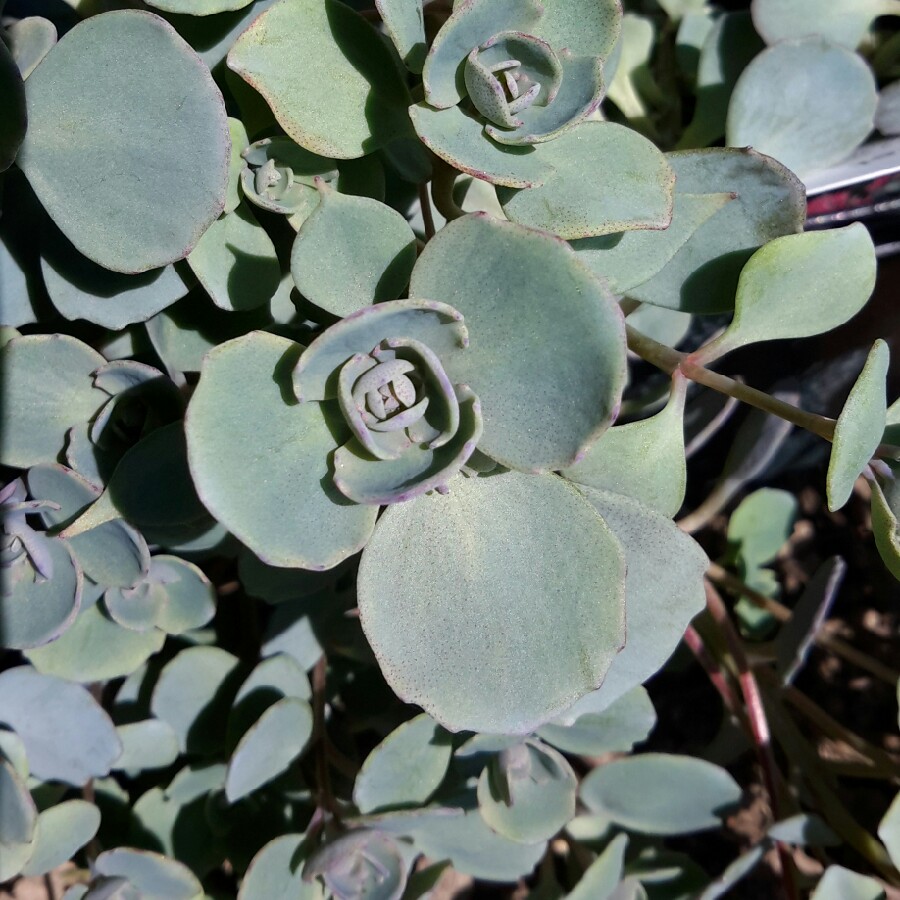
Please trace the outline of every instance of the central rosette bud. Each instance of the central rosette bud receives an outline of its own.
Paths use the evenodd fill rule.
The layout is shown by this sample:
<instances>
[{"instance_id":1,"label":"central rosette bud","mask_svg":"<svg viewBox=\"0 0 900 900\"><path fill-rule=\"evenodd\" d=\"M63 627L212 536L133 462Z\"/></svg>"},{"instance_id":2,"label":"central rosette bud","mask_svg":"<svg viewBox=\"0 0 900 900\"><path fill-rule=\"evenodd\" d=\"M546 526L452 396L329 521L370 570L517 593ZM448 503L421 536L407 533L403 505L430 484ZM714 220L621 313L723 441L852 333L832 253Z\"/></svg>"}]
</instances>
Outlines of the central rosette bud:
<instances>
[{"instance_id":1,"label":"central rosette bud","mask_svg":"<svg viewBox=\"0 0 900 900\"><path fill-rule=\"evenodd\" d=\"M362 446L373 456L380 460L397 459L410 445L417 444L435 450L447 443L455 434L459 425L459 402L456 392L437 356L425 345L415 340L395 338L385 340L368 354L356 354L342 367L339 378L338 397L345 420Z\"/></svg>"},{"instance_id":2,"label":"central rosette bud","mask_svg":"<svg viewBox=\"0 0 900 900\"><path fill-rule=\"evenodd\" d=\"M430 490L442 490L473 453L482 432L481 405L467 384L454 383L447 370L468 345L468 333L461 314L446 304L426 300L410 299L377 304L354 313L327 329L305 350L294 372L295 393L301 401L336 399L351 436L334 454L334 484L346 497L359 503L384 504L405 501Z\"/></svg>"},{"instance_id":3,"label":"central rosette bud","mask_svg":"<svg viewBox=\"0 0 900 900\"><path fill-rule=\"evenodd\" d=\"M515 32L505 32L494 36L469 54L465 67L465 82L472 103L481 114L497 125L507 128L519 128L525 123L518 115L533 106L544 107L553 102L561 86L563 74L562 64L547 42L531 35Z\"/></svg>"}]
</instances>

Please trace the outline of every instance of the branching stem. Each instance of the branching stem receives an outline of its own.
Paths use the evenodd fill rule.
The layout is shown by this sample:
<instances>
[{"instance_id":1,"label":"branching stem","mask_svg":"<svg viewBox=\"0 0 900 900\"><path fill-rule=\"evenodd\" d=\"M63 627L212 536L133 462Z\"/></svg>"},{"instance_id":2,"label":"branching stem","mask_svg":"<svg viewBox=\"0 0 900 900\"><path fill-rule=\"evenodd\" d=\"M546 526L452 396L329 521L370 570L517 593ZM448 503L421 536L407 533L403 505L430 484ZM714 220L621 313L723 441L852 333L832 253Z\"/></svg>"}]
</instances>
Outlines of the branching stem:
<instances>
[{"instance_id":1,"label":"branching stem","mask_svg":"<svg viewBox=\"0 0 900 900\"><path fill-rule=\"evenodd\" d=\"M627 337L629 349L640 357L668 374L678 369L689 379L805 429L830 442L834 439L836 420L803 410L735 380L710 370L694 361L691 355L679 352L650 338L626 324ZM876 456L891 459L900 459L900 447L883 443L876 449Z\"/></svg>"}]
</instances>

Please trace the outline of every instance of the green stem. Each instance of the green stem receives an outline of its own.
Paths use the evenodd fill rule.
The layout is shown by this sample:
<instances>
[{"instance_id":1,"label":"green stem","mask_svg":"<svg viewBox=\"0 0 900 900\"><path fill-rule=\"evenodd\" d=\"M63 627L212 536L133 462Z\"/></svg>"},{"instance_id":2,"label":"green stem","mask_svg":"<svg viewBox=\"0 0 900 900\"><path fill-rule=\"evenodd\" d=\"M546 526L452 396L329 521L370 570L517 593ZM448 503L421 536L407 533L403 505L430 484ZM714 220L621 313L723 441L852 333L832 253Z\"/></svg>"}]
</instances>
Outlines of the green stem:
<instances>
[{"instance_id":1,"label":"green stem","mask_svg":"<svg viewBox=\"0 0 900 900\"><path fill-rule=\"evenodd\" d=\"M692 355L679 352L648 337L626 325L628 347L640 357L668 374L672 374L677 369L689 379L798 426L830 442L834 440L836 420L803 410L726 376L709 370L695 362ZM876 450L876 456L891 459L900 459L900 447L882 443Z\"/></svg>"},{"instance_id":2,"label":"green stem","mask_svg":"<svg viewBox=\"0 0 900 900\"><path fill-rule=\"evenodd\" d=\"M432 197L436 208L447 221L451 221L465 215L465 211L458 206L454 198L453 191L459 172L437 157L433 157L432 162L433 166Z\"/></svg>"},{"instance_id":3,"label":"green stem","mask_svg":"<svg viewBox=\"0 0 900 900\"><path fill-rule=\"evenodd\" d=\"M428 183L424 182L418 185L418 190L423 220L426 242L435 236L435 227L429 195Z\"/></svg>"}]
</instances>

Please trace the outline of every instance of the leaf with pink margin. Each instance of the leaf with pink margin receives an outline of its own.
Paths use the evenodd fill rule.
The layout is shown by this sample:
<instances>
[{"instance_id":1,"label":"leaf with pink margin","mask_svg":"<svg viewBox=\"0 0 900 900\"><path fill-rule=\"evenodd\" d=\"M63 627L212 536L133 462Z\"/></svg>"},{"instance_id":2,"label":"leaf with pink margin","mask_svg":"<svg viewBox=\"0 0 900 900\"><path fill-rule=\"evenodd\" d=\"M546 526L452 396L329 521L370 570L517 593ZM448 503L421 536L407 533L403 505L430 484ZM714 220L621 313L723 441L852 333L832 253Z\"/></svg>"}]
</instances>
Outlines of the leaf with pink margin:
<instances>
[{"instance_id":1,"label":"leaf with pink margin","mask_svg":"<svg viewBox=\"0 0 900 900\"><path fill-rule=\"evenodd\" d=\"M528 188L542 185L554 170L533 148L501 146L485 135L481 119L471 116L458 106L436 111L424 102L410 107L410 115L415 129L422 143L443 160L458 170L490 183L512 188Z\"/></svg>"},{"instance_id":2,"label":"leaf with pink margin","mask_svg":"<svg viewBox=\"0 0 900 900\"><path fill-rule=\"evenodd\" d=\"M314 340L301 355L293 374L294 393L301 403L336 398L338 391L338 374L341 366L357 353L368 354L383 341L393 338L411 338L424 344L441 359L468 344L468 332L461 314L445 303L411 298L368 306L336 323Z\"/></svg>"},{"instance_id":3,"label":"leaf with pink margin","mask_svg":"<svg viewBox=\"0 0 900 900\"><path fill-rule=\"evenodd\" d=\"M620 403L626 368L624 326L621 311L603 284L581 263L568 245L551 235L476 213L451 222L432 239L418 260L411 279L410 294L443 300L464 314L471 341L467 349L439 354L452 383L467 383L482 402L485 429L478 449L504 465L530 472L556 470L574 464L612 423Z\"/></svg>"},{"instance_id":4,"label":"leaf with pink margin","mask_svg":"<svg viewBox=\"0 0 900 900\"><path fill-rule=\"evenodd\" d=\"M425 445L411 445L395 460L377 460L369 456L355 439L337 450L334 458L336 487L346 496L360 504L385 504L405 502L434 489L445 489L450 479L457 474L474 450L482 433L481 407L478 398L464 385L457 388L459 398L460 421L458 429L450 441L433 450Z\"/></svg>"}]
</instances>

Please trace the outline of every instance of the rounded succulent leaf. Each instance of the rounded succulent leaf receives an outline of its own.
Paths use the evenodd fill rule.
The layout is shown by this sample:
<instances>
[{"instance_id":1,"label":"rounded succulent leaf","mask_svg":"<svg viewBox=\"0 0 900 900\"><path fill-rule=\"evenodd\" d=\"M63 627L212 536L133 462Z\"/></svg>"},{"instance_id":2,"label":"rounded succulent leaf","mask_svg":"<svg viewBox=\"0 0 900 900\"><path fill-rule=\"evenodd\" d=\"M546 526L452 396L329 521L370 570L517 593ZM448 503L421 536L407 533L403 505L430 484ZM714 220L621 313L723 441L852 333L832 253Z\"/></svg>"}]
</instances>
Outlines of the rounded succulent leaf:
<instances>
[{"instance_id":1,"label":"rounded succulent leaf","mask_svg":"<svg viewBox=\"0 0 900 900\"><path fill-rule=\"evenodd\" d=\"M42 462L54 463L63 447L66 431L72 426L87 422L109 396L93 386L92 373L107 361L92 348L70 336L58 334L15 337L0 349L0 369L4 373L0 389L0 460L3 464L23 468Z\"/></svg>"},{"instance_id":2,"label":"rounded succulent leaf","mask_svg":"<svg viewBox=\"0 0 900 900\"><path fill-rule=\"evenodd\" d=\"M629 840L627 835L619 834L611 841L585 871L574 890L567 895L567 900L591 900L598 897L614 897L618 894L623 871L625 853ZM635 900L639 900L640 894L636 892L630 896ZM622 900L629 896L623 892Z\"/></svg>"},{"instance_id":3,"label":"rounded succulent leaf","mask_svg":"<svg viewBox=\"0 0 900 900\"><path fill-rule=\"evenodd\" d=\"M437 110L423 102L410 107L409 112L416 132L424 145L451 166L476 178L512 188L527 188L542 184L554 169L531 147L509 147L497 143L484 134L482 121L458 106Z\"/></svg>"},{"instance_id":4,"label":"rounded succulent leaf","mask_svg":"<svg viewBox=\"0 0 900 900\"><path fill-rule=\"evenodd\" d=\"M629 830L656 835L682 835L720 826L722 816L735 807L741 799L742 791L729 773L723 768L693 757L653 753L617 760L593 770L581 783L580 798L590 810L604 814L613 822Z\"/></svg>"},{"instance_id":5,"label":"rounded succulent leaf","mask_svg":"<svg viewBox=\"0 0 900 900\"><path fill-rule=\"evenodd\" d=\"M247 203L241 203L233 212L223 215L207 229L187 258L187 263L217 306L228 311L243 311L256 308L271 300L281 281L281 270L274 245L266 230L256 221Z\"/></svg>"},{"instance_id":6,"label":"rounded succulent leaf","mask_svg":"<svg viewBox=\"0 0 900 900\"><path fill-rule=\"evenodd\" d=\"M123 745L123 751L115 765L115 769L121 771L137 771L167 767L176 761L179 753L177 737L173 729L165 722L154 718L117 726L117 733Z\"/></svg>"},{"instance_id":7,"label":"rounded succulent leaf","mask_svg":"<svg viewBox=\"0 0 900 900\"><path fill-rule=\"evenodd\" d=\"M495 755L479 777L477 791L479 811L483 819L494 831L519 843L531 844L550 839L574 817L578 782L570 765L559 752L532 739L510 747Z\"/></svg>"},{"instance_id":8,"label":"rounded succulent leaf","mask_svg":"<svg viewBox=\"0 0 900 900\"><path fill-rule=\"evenodd\" d=\"M337 159L360 158L408 131L408 93L395 61L383 39L367 21L339 0L280 0L258 17L240 37L228 54L228 65L264 97L284 130L295 141L312 152Z\"/></svg>"},{"instance_id":9,"label":"rounded succulent leaf","mask_svg":"<svg viewBox=\"0 0 900 900\"><path fill-rule=\"evenodd\" d=\"M241 9L250 4L254 0L153 0L147 5L172 13L185 14L195 16L204 16L233 11Z\"/></svg>"},{"instance_id":10,"label":"rounded succulent leaf","mask_svg":"<svg viewBox=\"0 0 900 900\"><path fill-rule=\"evenodd\" d=\"M120 626L110 617L102 602L95 602L88 607L86 599L85 604L70 627L54 641L26 652L26 657L38 672L76 682L88 684L126 676L136 671L154 654L162 648L166 634L156 629L140 632Z\"/></svg>"},{"instance_id":11,"label":"rounded succulent leaf","mask_svg":"<svg viewBox=\"0 0 900 900\"><path fill-rule=\"evenodd\" d=\"M647 139L627 127L609 122L585 122L541 149L542 156L555 170L542 186L520 191L500 189L497 196L508 218L518 223L554 233L566 239L577 239L639 229L665 230L672 222L675 182L675 175L664 155ZM585 173L598 173L594 179Z\"/></svg>"},{"instance_id":12,"label":"rounded succulent leaf","mask_svg":"<svg viewBox=\"0 0 900 900\"><path fill-rule=\"evenodd\" d=\"M237 900L266 900L277 897L290 897L294 900L324 900L324 894L320 883L303 881L302 868L296 865L296 860L301 859L303 855L305 836L298 834L285 834L267 843L254 857L243 879Z\"/></svg>"},{"instance_id":13,"label":"rounded succulent leaf","mask_svg":"<svg viewBox=\"0 0 900 900\"><path fill-rule=\"evenodd\" d=\"M421 73L427 50L422 0L375 0L375 5L400 56L407 68L414 73Z\"/></svg>"},{"instance_id":14,"label":"rounded succulent leaf","mask_svg":"<svg viewBox=\"0 0 900 900\"><path fill-rule=\"evenodd\" d=\"M70 799L44 810L39 814L36 824L33 852L21 873L26 876L44 875L69 860L96 835L100 825L101 817L100 810L93 804L80 799Z\"/></svg>"},{"instance_id":15,"label":"rounded succulent leaf","mask_svg":"<svg viewBox=\"0 0 900 900\"><path fill-rule=\"evenodd\" d=\"M453 750L452 739L430 716L422 714L406 722L393 731L369 754L356 778L353 791L353 801L362 813L372 813L384 809L425 805L443 780L450 762Z\"/></svg>"},{"instance_id":16,"label":"rounded succulent leaf","mask_svg":"<svg viewBox=\"0 0 900 900\"><path fill-rule=\"evenodd\" d=\"M397 299L407 286L416 257L416 237L404 217L383 203L365 197L351 197L335 192L320 182L318 205L300 228L291 253L291 274L300 293L317 306L338 316L347 316L370 304Z\"/></svg>"},{"instance_id":17,"label":"rounded succulent leaf","mask_svg":"<svg viewBox=\"0 0 900 900\"><path fill-rule=\"evenodd\" d=\"M854 51L862 41L874 20L881 15L900 14L900 4L892 0L832 0L824 6L814 0L753 0L751 7L754 26L767 43L772 44L785 40L808 37L814 35L827 39Z\"/></svg>"},{"instance_id":18,"label":"rounded succulent leaf","mask_svg":"<svg viewBox=\"0 0 900 900\"><path fill-rule=\"evenodd\" d=\"M157 581L164 589L165 598L155 622L156 626L168 634L175 635L205 626L213 617L216 609L216 592L209 579L203 571L192 563L167 554L158 554L151 559L150 578Z\"/></svg>"},{"instance_id":19,"label":"rounded succulent leaf","mask_svg":"<svg viewBox=\"0 0 900 900\"><path fill-rule=\"evenodd\" d=\"M805 189L793 173L777 162L748 149L711 148L670 153L667 157L676 175L676 193L730 192L737 198L696 230L657 275L629 292L630 297L654 305L696 313L711 313L732 309L740 271L754 251L774 238L803 231L806 212Z\"/></svg>"},{"instance_id":20,"label":"rounded succulent leaf","mask_svg":"<svg viewBox=\"0 0 900 900\"><path fill-rule=\"evenodd\" d=\"M676 649L689 623L705 606L704 574L708 565L708 557L692 538L683 532L667 517L629 497L585 487L578 488L603 518L624 548L627 570L625 592L628 638L624 650L614 658L600 692L608 705L643 683L658 671Z\"/></svg>"},{"instance_id":21,"label":"rounded succulent leaf","mask_svg":"<svg viewBox=\"0 0 900 900\"><path fill-rule=\"evenodd\" d=\"M100 854L94 864L94 870L105 877L123 877L136 889L141 900L196 900L204 894L202 886L190 869L182 863L153 852L124 847L120 847Z\"/></svg>"},{"instance_id":22,"label":"rounded succulent leaf","mask_svg":"<svg viewBox=\"0 0 900 900\"><path fill-rule=\"evenodd\" d=\"M886 400L886 381L890 355L887 343L878 339L870 352L863 369L851 391L836 423L826 482L829 509L833 511L842 507L850 498L855 482L874 456L885 428Z\"/></svg>"},{"instance_id":23,"label":"rounded succulent leaf","mask_svg":"<svg viewBox=\"0 0 900 900\"><path fill-rule=\"evenodd\" d=\"M332 485L329 458L341 439L335 433L347 435L331 406L312 402L296 403L291 396L291 371L301 348L287 339L258 331L218 346L207 355L199 383L188 408L186 428L190 466L198 492L209 511L267 564L320 570L330 568L362 548L373 529L377 508L352 504Z\"/></svg>"},{"instance_id":24,"label":"rounded succulent leaf","mask_svg":"<svg viewBox=\"0 0 900 900\"><path fill-rule=\"evenodd\" d=\"M187 294L189 288L181 269L171 266L136 274L124 274L111 271L83 256L58 229L48 229L41 242L41 272L52 303L63 317L70 320L82 319L112 329L120 330L132 324L145 321Z\"/></svg>"},{"instance_id":25,"label":"rounded succulent leaf","mask_svg":"<svg viewBox=\"0 0 900 900\"><path fill-rule=\"evenodd\" d=\"M625 373L625 345L621 312L606 289L580 262L568 246L552 236L476 213L450 223L431 240L416 264L411 280L410 295L445 301L463 314L470 337L469 347L440 355L451 382L468 384L481 401L485 427L478 449L502 464L527 471L545 471L566 467L583 455L617 415Z\"/></svg>"},{"instance_id":26,"label":"rounded succulent leaf","mask_svg":"<svg viewBox=\"0 0 900 900\"><path fill-rule=\"evenodd\" d=\"M5 36L10 50L23 79L27 78L57 41L57 28L51 21L40 16L29 16L12 22L7 28Z\"/></svg>"},{"instance_id":27,"label":"rounded succulent leaf","mask_svg":"<svg viewBox=\"0 0 900 900\"><path fill-rule=\"evenodd\" d=\"M32 774L43 780L57 780L80 787L92 778L106 776L123 749L110 718L86 689L59 678L41 674L28 666L17 666L0 674L0 721L13 729L25 745Z\"/></svg>"},{"instance_id":28,"label":"rounded succulent leaf","mask_svg":"<svg viewBox=\"0 0 900 900\"><path fill-rule=\"evenodd\" d=\"M202 61L167 22L152 14L134 9L96 15L78 24L61 39L27 80L29 127L17 160L43 205L79 251L102 266L127 274L161 267L186 256L224 207L229 160L230 142L223 98Z\"/></svg>"},{"instance_id":29,"label":"rounded succulent leaf","mask_svg":"<svg viewBox=\"0 0 900 900\"><path fill-rule=\"evenodd\" d=\"M624 638L623 593L624 570L620 547L602 520L569 484L554 476L527 476L512 472L490 478L456 478L447 496L431 494L406 504L392 506L384 513L363 555L358 578L361 622L389 684L405 701L421 705L447 729L519 734L532 730L600 684ZM545 623L554 621L554 649L548 653ZM510 621L514 620L516 637L510 641Z\"/></svg>"},{"instance_id":30,"label":"rounded succulent leaf","mask_svg":"<svg viewBox=\"0 0 900 900\"><path fill-rule=\"evenodd\" d=\"M56 639L73 623L81 605L82 591L82 573L65 541L37 535L52 571L50 577L41 576L26 556L0 568L0 640L5 648L22 650L42 646Z\"/></svg>"},{"instance_id":31,"label":"rounded succulent leaf","mask_svg":"<svg viewBox=\"0 0 900 900\"><path fill-rule=\"evenodd\" d=\"M873 128L877 99L877 87L873 73L865 61L852 51L821 38L814 37L782 41L759 54L744 71L735 86L729 106L727 122L727 145L740 147L750 146L778 160L801 176L841 161L863 142ZM774 107L771 100L776 93L781 99ZM792 84L791 92L782 90L784 84Z\"/></svg>"}]
</instances>

